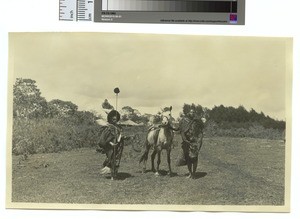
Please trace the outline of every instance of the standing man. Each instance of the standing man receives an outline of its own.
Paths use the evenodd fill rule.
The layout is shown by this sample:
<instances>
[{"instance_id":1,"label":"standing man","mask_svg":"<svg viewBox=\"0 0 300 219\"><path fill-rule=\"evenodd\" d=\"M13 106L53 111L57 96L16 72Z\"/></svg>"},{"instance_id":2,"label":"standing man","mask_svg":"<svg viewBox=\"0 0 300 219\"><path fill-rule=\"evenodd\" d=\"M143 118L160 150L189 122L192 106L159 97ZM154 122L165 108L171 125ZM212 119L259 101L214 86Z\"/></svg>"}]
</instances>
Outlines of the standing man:
<instances>
[{"instance_id":1,"label":"standing man","mask_svg":"<svg viewBox=\"0 0 300 219\"><path fill-rule=\"evenodd\" d=\"M179 166L187 165L189 173L188 179L189 178L195 178L196 168L197 170L198 158L198 154L200 149L202 145L203 133L204 124L202 120L196 118L195 110L192 107L189 112L184 116L180 122L179 127L180 132L182 140L182 156L178 163L176 164Z\"/></svg>"},{"instance_id":2,"label":"standing man","mask_svg":"<svg viewBox=\"0 0 300 219\"><path fill-rule=\"evenodd\" d=\"M112 171L112 162L117 162L112 159L118 159L119 159L122 148L120 148L122 143L121 141L123 140L121 135L122 129L118 124L117 124L120 119L120 115L118 111L114 110L113 110L109 112L107 116L107 120L108 124L104 128L101 133L99 145L103 150L106 155L106 158L103 164L104 168L101 171L102 174L109 173ZM116 157L114 158L114 149L115 151L115 155ZM118 166L114 167L118 169Z\"/></svg>"}]
</instances>

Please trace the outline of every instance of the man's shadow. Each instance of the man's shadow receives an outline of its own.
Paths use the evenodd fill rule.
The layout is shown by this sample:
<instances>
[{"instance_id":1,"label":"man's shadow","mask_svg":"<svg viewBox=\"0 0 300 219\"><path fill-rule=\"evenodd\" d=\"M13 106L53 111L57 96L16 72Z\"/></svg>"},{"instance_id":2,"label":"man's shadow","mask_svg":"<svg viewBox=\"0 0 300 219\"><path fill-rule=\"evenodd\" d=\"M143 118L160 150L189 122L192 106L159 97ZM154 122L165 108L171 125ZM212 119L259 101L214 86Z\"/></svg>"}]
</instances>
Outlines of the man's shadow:
<instances>
[{"instance_id":1,"label":"man's shadow","mask_svg":"<svg viewBox=\"0 0 300 219\"><path fill-rule=\"evenodd\" d=\"M195 179L199 179L204 177L208 174L205 172L196 172L194 178ZM188 176L190 174L185 174L185 176Z\"/></svg>"},{"instance_id":2,"label":"man's shadow","mask_svg":"<svg viewBox=\"0 0 300 219\"><path fill-rule=\"evenodd\" d=\"M179 175L177 173L172 171L169 175L169 171L165 170L159 170L159 174L162 176L165 176L174 177Z\"/></svg>"},{"instance_id":3,"label":"man's shadow","mask_svg":"<svg viewBox=\"0 0 300 219\"><path fill-rule=\"evenodd\" d=\"M208 174L205 172L196 172L195 175L195 179L199 179L204 177Z\"/></svg>"},{"instance_id":4,"label":"man's shadow","mask_svg":"<svg viewBox=\"0 0 300 219\"><path fill-rule=\"evenodd\" d=\"M173 171L170 175L167 170L159 170L159 176L168 176L173 177L178 176L178 173L174 172ZM149 169L145 170L143 173L143 171L139 171L136 173L142 173L144 174L149 173L154 173L152 174L156 173Z\"/></svg>"},{"instance_id":5,"label":"man's shadow","mask_svg":"<svg viewBox=\"0 0 300 219\"><path fill-rule=\"evenodd\" d=\"M119 172L116 177L115 180L125 180L125 179L134 177L134 176L128 173L123 172ZM111 179L111 177L109 174L107 177L106 175L106 179Z\"/></svg>"}]
</instances>

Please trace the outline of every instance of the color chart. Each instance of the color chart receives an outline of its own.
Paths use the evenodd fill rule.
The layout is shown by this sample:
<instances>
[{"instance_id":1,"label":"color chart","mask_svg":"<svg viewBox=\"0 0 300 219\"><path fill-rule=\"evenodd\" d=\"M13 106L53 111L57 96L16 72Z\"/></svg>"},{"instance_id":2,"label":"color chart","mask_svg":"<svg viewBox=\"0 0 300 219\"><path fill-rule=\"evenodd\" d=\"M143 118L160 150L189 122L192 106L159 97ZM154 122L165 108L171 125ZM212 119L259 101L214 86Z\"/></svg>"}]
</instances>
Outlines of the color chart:
<instances>
[{"instance_id":1,"label":"color chart","mask_svg":"<svg viewBox=\"0 0 300 219\"><path fill-rule=\"evenodd\" d=\"M95 0L94 11L94 22L135 23L145 23L188 24L204 24L239 25L245 25L245 0Z\"/></svg>"},{"instance_id":2,"label":"color chart","mask_svg":"<svg viewBox=\"0 0 300 219\"><path fill-rule=\"evenodd\" d=\"M113 11L147 11L170 12L214 12L219 13L217 12L224 13L228 12L237 13L237 1L191 1L185 0L181 1L177 0L122 0L102 0L102 10Z\"/></svg>"}]
</instances>

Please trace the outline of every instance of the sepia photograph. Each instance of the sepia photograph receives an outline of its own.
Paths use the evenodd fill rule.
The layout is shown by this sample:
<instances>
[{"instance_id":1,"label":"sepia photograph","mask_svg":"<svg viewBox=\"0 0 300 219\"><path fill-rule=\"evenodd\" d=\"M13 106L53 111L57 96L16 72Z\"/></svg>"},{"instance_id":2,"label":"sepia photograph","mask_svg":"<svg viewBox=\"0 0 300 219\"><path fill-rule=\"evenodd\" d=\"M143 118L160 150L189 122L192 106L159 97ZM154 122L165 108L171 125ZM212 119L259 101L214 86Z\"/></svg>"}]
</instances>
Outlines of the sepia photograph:
<instances>
[{"instance_id":1,"label":"sepia photograph","mask_svg":"<svg viewBox=\"0 0 300 219\"><path fill-rule=\"evenodd\" d=\"M291 146L292 38L282 37L211 36L164 34L49 32L18 32L9 34L9 64L7 150L7 171L6 204L7 208L44 209L161 210L186 211L290 212Z\"/></svg>"}]
</instances>

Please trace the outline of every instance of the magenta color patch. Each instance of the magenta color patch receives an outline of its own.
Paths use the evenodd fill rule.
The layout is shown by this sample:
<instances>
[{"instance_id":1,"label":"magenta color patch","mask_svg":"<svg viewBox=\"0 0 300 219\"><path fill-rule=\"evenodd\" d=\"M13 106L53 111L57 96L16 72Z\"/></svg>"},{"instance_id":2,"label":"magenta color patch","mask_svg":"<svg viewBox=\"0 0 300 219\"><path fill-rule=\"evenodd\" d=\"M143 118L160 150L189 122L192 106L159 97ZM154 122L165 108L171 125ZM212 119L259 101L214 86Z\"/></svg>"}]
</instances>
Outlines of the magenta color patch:
<instances>
[{"instance_id":1,"label":"magenta color patch","mask_svg":"<svg viewBox=\"0 0 300 219\"><path fill-rule=\"evenodd\" d=\"M237 21L237 14L232 14L228 15L230 16L229 21L230 19L230 23L236 23Z\"/></svg>"}]
</instances>

